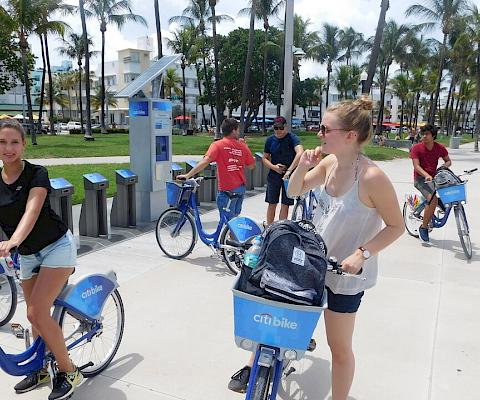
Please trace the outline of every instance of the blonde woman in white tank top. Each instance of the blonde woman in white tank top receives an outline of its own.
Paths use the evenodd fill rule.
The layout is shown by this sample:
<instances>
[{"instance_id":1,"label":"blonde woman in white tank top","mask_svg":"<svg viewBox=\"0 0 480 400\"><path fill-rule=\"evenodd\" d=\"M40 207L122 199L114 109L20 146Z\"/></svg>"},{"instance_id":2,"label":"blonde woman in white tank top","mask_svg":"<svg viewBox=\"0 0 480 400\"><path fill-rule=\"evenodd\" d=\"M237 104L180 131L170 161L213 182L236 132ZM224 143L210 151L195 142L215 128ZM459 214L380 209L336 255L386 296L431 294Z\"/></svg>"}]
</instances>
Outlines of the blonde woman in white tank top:
<instances>
[{"instance_id":1,"label":"blonde woman in white tank top","mask_svg":"<svg viewBox=\"0 0 480 400\"><path fill-rule=\"evenodd\" d=\"M329 107L322 120L321 128L318 136L322 144L313 150L307 150L303 153L298 166L289 181L288 193L290 197L298 196L312 189L317 189L319 197L319 208L313 221L326 243L329 255L337 257L346 271L355 274L361 272L366 280L328 276L327 281L329 308L324 315L328 343L332 353L332 400L346 400L353 380L355 365L352 342L356 314L364 290L375 285L377 276L377 254L401 236L404 230L403 221L394 189L389 179L379 167L361 153L361 146L369 140L371 135L371 117L372 101L365 97L357 100L342 102ZM322 153L329 155L322 159Z\"/></svg>"}]
</instances>

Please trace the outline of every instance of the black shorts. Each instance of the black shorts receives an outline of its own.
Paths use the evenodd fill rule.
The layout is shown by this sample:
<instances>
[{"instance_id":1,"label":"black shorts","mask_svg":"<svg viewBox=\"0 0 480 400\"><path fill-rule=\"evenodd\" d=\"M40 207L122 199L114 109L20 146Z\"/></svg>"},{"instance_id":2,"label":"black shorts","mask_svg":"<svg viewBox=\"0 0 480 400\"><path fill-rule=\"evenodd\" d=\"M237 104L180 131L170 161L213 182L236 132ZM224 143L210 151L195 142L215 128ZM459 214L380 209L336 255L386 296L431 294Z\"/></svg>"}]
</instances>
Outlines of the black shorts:
<instances>
[{"instance_id":1,"label":"black shorts","mask_svg":"<svg viewBox=\"0 0 480 400\"><path fill-rule=\"evenodd\" d=\"M280 192L282 194L281 199L281 204L290 206L294 204L294 199L288 198L282 177L282 176L277 173L271 171L267 177L267 188L266 192L265 201L270 204L278 204L280 197Z\"/></svg>"},{"instance_id":2,"label":"black shorts","mask_svg":"<svg viewBox=\"0 0 480 400\"><path fill-rule=\"evenodd\" d=\"M342 313L356 313L360 305L364 293L363 291L357 294L353 295L348 295L336 294L331 291L328 287L326 287L327 291L328 309L335 312Z\"/></svg>"}]
</instances>

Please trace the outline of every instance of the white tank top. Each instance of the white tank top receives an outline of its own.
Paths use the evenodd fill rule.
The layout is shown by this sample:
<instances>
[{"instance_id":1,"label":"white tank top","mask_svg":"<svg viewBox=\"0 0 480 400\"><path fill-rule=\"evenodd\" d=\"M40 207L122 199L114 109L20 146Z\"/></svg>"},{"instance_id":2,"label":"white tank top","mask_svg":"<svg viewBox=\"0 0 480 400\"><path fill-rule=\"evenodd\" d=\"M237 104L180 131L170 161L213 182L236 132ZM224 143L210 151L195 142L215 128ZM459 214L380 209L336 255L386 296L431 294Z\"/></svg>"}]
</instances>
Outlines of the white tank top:
<instances>
[{"instance_id":1,"label":"white tank top","mask_svg":"<svg viewBox=\"0 0 480 400\"><path fill-rule=\"evenodd\" d=\"M324 185L316 189L318 204L313 220L315 227L326 243L328 256L336 257L339 263L350 255L357 249L373 238L381 230L382 220L376 209L365 206L360 200L358 192L358 178L356 178L350 189L341 196L335 197L328 194ZM327 273L326 284L335 294L354 295L374 286L377 280L378 268L377 256L375 255L365 261L362 274L363 280ZM334 167L332 167L328 173L325 183L326 184ZM368 158L367 163L373 163ZM361 175L361 171L357 175Z\"/></svg>"}]
</instances>

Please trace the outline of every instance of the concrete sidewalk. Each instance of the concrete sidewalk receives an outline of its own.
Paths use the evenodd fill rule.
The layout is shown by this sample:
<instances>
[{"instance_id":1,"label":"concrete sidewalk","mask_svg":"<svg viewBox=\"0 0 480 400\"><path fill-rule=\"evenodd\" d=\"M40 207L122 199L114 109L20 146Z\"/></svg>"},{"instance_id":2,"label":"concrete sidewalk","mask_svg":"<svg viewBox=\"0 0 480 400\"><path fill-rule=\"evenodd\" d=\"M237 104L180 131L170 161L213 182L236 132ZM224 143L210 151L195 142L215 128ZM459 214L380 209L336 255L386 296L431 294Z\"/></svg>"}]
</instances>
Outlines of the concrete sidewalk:
<instances>
[{"instance_id":1,"label":"concrete sidewalk","mask_svg":"<svg viewBox=\"0 0 480 400\"><path fill-rule=\"evenodd\" d=\"M453 216L444 228L431 232L433 247L422 247L419 241L406 234L379 256L380 270L378 285L364 296L358 315L354 343L357 362L356 375L349 400L478 400L480 391L480 344L478 337L480 322L478 307L480 301L480 174L470 176L466 210L471 229L474 256L470 262L466 261L460 245ZM125 304L126 318L125 334L119 352L109 368L98 377L85 381L74 396L77 400L97 398L138 400L209 399L220 400L245 398L225 389L230 376L246 362L249 354L235 347L233 337L232 296L230 291L233 279L221 261L210 257L210 250L199 241L193 253L184 260L178 261L166 258L158 247L153 232L80 257L76 277L94 271L116 270L121 284L120 291ZM331 364L323 323L319 323L314 336L317 341L317 350L307 355L296 367L297 371L281 384L279 399L321 400L330 398L330 378ZM379 163L393 181L401 205L405 192L413 190L411 161L405 159ZM12 388L18 379L1 373L0 390L3 399L45 399L50 392L47 386L21 396L15 395ZM480 165L480 155L471 151L472 146L450 151L454 171L458 172ZM262 194L244 201L244 213L262 221L266 210ZM4 326L0 331L0 345L9 352L22 350L22 341L14 338ZM14 322L26 323L24 305L21 301ZM213 229L218 214L214 211L204 215L208 227Z\"/></svg>"}]
</instances>

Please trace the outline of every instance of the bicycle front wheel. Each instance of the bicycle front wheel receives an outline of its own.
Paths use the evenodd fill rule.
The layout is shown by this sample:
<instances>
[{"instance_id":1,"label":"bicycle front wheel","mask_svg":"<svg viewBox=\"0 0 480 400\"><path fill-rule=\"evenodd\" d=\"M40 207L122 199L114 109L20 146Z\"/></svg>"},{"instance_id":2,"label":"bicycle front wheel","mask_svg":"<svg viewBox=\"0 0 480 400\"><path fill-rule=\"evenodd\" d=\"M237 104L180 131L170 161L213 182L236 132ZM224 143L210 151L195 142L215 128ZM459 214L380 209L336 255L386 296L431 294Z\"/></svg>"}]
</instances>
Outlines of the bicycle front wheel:
<instances>
[{"instance_id":1,"label":"bicycle front wheel","mask_svg":"<svg viewBox=\"0 0 480 400\"><path fill-rule=\"evenodd\" d=\"M407 202L405 202L403 208L403 218L405 227L408 233L412 236L418 238L419 236L418 230L420 225L421 225L422 221L414 215L413 210Z\"/></svg>"},{"instance_id":2,"label":"bicycle front wheel","mask_svg":"<svg viewBox=\"0 0 480 400\"><path fill-rule=\"evenodd\" d=\"M2 274L0 277L0 326L7 324L12 318L16 310L17 304L17 289L15 281L13 277Z\"/></svg>"},{"instance_id":3,"label":"bicycle front wheel","mask_svg":"<svg viewBox=\"0 0 480 400\"><path fill-rule=\"evenodd\" d=\"M123 335L125 317L123 303L118 290L114 290L106 301L100 317L95 323L80 316L76 313L66 308L62 309L59 321L72 362L77 366L82 366L92 361L93 365L80 371L86 377L91 377L96 375L103 371L110 363L116 354L121 342ZM69 348L73 343L89 333L95 326L96 323L100 323L100 328L90 339L86 338L74 346Z\"/></svg>"},{"instance_id":4,"label":"bicycle front wheel","mask_svg":"<svg viewBox=\"0 0 480 400\"><path fill-rule=\"evenodd\" d=\"M239 248L232 250L227 250L221 246L227 245L228 240L236 240L227 224L225 226L220 235L219 242L221 248L221 252L224 261L227 266L232 273L236 275L240 272L243 262L243 256L246 249Z\"/></svg>"},{"instance_id":5,"label":"bicycle front wheel","mask_svg":"<svg viewBox=\"0 0 480 400\"><path fill-rule=\"evenodd\" d=\"M292 211L291 221L300 221L303 219L304 213L305 203L303 200L299 200L298 202L297 200Z\"/></svg>"},{"instance_id":6,"label":"bicycle front wheel","mask_svg":"<svg viewBox=\"0 0 480 400\"><path fill-rule=\"evenodd\" d=\"M193 219L188 213L184 214L179 210L174 207L163 212L158 219L156 227L156 236L157 242L160 248L168 257L176 259L182 259L192 252L195 245L197 233Z\"/></svg>"},{"instance_id":7,"label":"bicycle front wheel","mask_svg":"<svg viewBox=\"0 0 480 400\"><path fill-rule=\"evenodd\" d=\"M257 374L254 384L253 382L253 387L251 399L254 400L268 400L268 393L270 385L271 373L271 367L258 366Z\"/></svg>"},{"instance_id":8,"label":"bicycle front wheel","mask_svg":"<svg viewBox=\"0 0 480 400\"><path fill-rule=\"evenodd\" d=\"M455 206L454 210L457 227L458 233L462 247L467 259L472 259L472 246L470 237L469 232L468 224L463 206L459 205Z\"/></svg>"}]
</instances>

